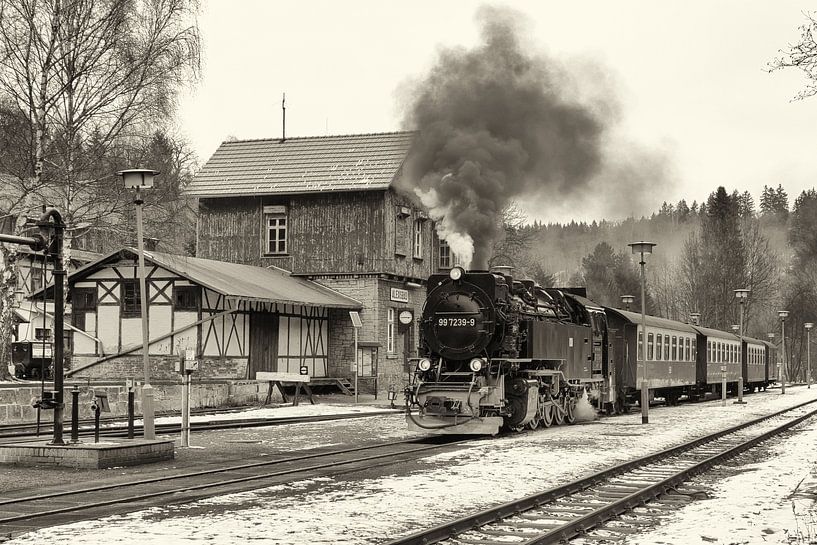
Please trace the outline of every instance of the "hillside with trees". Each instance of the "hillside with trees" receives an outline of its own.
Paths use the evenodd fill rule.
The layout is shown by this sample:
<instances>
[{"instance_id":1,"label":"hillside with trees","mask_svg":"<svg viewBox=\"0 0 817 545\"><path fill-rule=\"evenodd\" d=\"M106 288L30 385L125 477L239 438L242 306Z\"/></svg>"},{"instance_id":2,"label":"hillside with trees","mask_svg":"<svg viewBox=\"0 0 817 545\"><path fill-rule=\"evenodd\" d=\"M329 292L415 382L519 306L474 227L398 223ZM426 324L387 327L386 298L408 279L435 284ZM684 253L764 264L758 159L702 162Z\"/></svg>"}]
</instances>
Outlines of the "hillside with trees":
<instances>
[{"instance_id":1,"label":"hillside with trees","mask_svg":"<svg viewBox=\"0 0 817 545\"><path fill-rule=\"evenodd\" d=\"M782 186L765 186L759 198L759 207L751 194L718 186L703 203L680 201L676 204L665 203L651 217L631 218L622 221L576 222L561 224L524 223L515 212L505 226L505 239L496 246L493 264L505 263L515 267L517 276L527 276L546 286L586 286L589 297L605 305L621 307L621 295L634 295L637 303L631 308L640 308L640 275L638 261L627 245L630 241L647 240L657 243L654 253L647 258L647 307L650 314L687 322L691 313L700 312L702 325L728 331L740 318L740 309L733 290L745 287L752 290L745 307L746 335L765 340L768 333L775 333L779 343L780 329L777 310L790 310L786 330L790 377L803 376L806 356L804 323L817 321L817 191L810 189L801 193L790 208L788 194Z\"/></svg>"}]
</instances>

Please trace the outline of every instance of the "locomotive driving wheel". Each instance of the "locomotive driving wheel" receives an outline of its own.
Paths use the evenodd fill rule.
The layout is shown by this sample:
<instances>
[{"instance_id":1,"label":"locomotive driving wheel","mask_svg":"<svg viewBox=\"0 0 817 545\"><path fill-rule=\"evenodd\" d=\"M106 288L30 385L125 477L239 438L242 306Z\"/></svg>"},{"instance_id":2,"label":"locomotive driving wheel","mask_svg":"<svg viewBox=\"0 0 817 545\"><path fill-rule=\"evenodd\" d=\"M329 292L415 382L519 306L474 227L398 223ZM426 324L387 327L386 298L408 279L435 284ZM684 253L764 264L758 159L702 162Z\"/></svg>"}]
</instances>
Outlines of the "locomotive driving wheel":
<instances>
[{"instance_id":1,"label":"locomotive driving wheel","mask_svg":"<svg viewBox=\"0 0 817 545\"><path fill-rule=\"evenodd\" d=\"M576 398L573 396L567 396L565 399L565 405L564 403L565 411L565 421L569 424L575 423L576 419L575 411L576 407Z\"/></svg>"},{"instance_id":2,"label":"locomotive driving wheel","mask_svg":"<svg viewBox=\"0 0 817 545\"><path fill-rule=\"evenodd\" d=\"M534 430L538 427L539 427L541 420L540 416L538 413L527 423L527 427L532 430Z\"/></svg>"},{"instance_id":3,"label":"locomotive driving wheel","mask_svg":"<svg viewBox=\"0 0 817 545\"><path fill-rule=\"evenodd\" d=\"M553 408L554 420L557 425L563 425L565 420L564 401L564 396L560 395L557 399Z\"/></svg>"},{"instance_id":4,"label":"locomotive driving wheel","mask_svg":"<svg viewBox=\"0 0 817 545\"><path fill-rule=\"evenodd\" d=\"M543 410L542 414L541 423L544 427L549 428L553 424L554 418L555 407L552 401L548 400L543 406Z\"/></svg>"}]
</instances>

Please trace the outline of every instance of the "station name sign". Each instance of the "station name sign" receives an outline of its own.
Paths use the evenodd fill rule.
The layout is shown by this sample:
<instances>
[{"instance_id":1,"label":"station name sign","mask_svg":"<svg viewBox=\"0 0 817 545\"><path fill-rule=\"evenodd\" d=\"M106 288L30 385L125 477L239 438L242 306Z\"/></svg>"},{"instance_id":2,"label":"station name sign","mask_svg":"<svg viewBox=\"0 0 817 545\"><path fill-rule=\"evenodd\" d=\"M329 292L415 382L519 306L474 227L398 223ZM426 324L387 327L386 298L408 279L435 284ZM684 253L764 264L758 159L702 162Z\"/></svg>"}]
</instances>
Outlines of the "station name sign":
<instances>
[{"instance_id":1,"label":"station name sign","mask_svg":"<svg viewBox=\"0 0 817 545\"><path fill-rule=\"evenodd\" d=\"M408 290L397 288L391 288L390 293L390 301L397 302L408 303L409 294Z\"/></svg>"}]
</instances>

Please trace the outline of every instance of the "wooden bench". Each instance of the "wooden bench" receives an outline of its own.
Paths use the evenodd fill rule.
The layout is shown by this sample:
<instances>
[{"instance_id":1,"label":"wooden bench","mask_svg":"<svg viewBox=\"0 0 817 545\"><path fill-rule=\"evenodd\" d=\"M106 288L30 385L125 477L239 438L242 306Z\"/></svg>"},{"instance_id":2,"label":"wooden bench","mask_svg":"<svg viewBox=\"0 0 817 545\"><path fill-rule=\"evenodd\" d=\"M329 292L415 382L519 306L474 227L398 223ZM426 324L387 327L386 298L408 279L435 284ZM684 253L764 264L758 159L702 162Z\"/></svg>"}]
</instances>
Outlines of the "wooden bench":
<instances>
[{"instance_id":1,"label":"wooden bench","mask_svg":"<svg viewBox=\"0 0 817 545\"><path fill-rule=\"evenodd\" d=\"M298 406L302 387L308 396L311 404L315 404L312 391L309 385L310 379L310 375L303 375L296 373L266 372L256 372L256 381L266 381L269 385L267 394L264 405L270 404L273 390L276 386L280 392L284 402L288 403L289 401L283 389L283 383L295 383L295 391L292 406Z\"/></svg>"}]
</instances>

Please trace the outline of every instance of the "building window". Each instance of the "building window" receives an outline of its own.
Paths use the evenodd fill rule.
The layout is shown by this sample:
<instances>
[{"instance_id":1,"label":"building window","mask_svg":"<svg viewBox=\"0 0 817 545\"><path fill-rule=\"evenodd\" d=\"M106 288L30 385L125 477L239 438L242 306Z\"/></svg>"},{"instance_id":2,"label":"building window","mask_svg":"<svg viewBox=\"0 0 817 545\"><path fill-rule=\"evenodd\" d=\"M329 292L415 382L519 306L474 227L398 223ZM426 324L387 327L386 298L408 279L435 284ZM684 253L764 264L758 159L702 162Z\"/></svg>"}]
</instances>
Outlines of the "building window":
<instances>
[{"instance_id":1,"label":"building window","mask_svg":"<svg viewBox=\"0 0 817 545\"><path fill-rule=\"evenodd\" d=\"M419 220L416 220L414 226L414 246L413 257L420 259L423 257L423 250L422 246L423 238L423 221Z\"/></svg>"},{"instance_id":2,"label":"building window","mask_svg":"<svg viewBox=\"0 0 817 545\"><path fill-rule=\"evenodd\" d=\"M278 255L287 253L287 219L285 214L266 214L266 244L265 253Z\"/></svg>"},{"instance_id":3,"label":"building window","mask_svg":"<svg viewBox=\"0 0 817 545\"><path fill-rule=\"evenodd\" d=\"M31 273L31 291L35 292L43 287L43 271L37 263L34 263L30 269Z\"/></svg>"},{"instance_id":4,"label":"building window","mask_svg":"<svg viewBox=\"0 0 817 545\"><path fill-rule=\"evenodd\" d=\"M394 345L395 323L394 324L395 316L395 308L388 308L387 317L387 353L392 354L394 353Z\"/></svg>"},{"instance_id":5,"label":"building window","mask_svg":"<svg viewBox=\"0 0 817 545\"><path fill-rule=\"evenodd\" d=\"M51 328L35 328L35 339L40 341L45 340L47 341L51 339Z\"/></svg>"},{"instance_id":6,"label":"building window","mask_svg":"<svg viewBox=\"0 0 817 545\"><path fill-rule=\"evenodd\" d=\"M447 241L443 240L440 240L439 251L439 269L448 269L452 267L452 256L450 247Z\"/></svg>"},{"instance_id":7,"label":"building window","mask_svg":"<svg viewBox=\"0 0 817 545\"><path fill-rule=\"evenodd\" d=\"M121 316L124 318L141 317L141 307L140 288L139 283L135 280L126 280L121 283Z\"/></svg>"},{"instance_id":8,"label":"building window","mask_svg":"<svg viewBox=\"0 0 817 545\"><path fill-rule=\"evenodd\" d=\"M73 311L95 311L97 306L97 292L95 288L73 288L71 291L71 302Z\"/></svg>"},{"instance_id":9,"label":"building window","mask_svg":"<svg viewBox=\"0 0 817 545\"><path fill-rule=\"evenodd\" d=\"M174 310L179 311L198 311L198 302L199 288L196 286L174 286Z\"/></svg>"}]
</instances>

